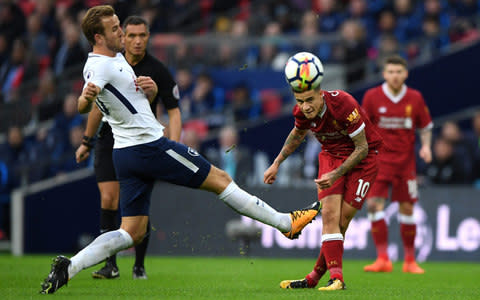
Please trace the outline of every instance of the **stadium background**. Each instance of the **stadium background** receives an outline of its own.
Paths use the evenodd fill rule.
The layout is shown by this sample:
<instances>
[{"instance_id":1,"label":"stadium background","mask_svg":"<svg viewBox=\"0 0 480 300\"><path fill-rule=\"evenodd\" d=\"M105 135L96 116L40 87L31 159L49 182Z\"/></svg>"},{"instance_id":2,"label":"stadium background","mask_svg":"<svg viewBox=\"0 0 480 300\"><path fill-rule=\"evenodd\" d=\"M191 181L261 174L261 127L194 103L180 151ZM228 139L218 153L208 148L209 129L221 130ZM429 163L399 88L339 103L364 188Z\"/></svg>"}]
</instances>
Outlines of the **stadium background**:
<instances>
[{"instance_id":1,"label":"stadium background","mask_svg":"<svg viewBox=\"0 0 480 300\"><path fill-rule=\"evenodd\" d=\"M273 1L202 1L173 0L169 1L103 1L114 5L121 20L130 14L141 14L152 22L150 52L168 65L180 86L184 130L182 141L208 155L219 150L218 134L222 127L232 124L239 135L236 150L248 153L249 161L239 164L236 181L257 192L274 206L286 210L297 206L299 198L307 204L315 195L312 185L312 158L319 149L308 142L282 167L277 186L266 188L261 183L262 175L272 157L278 152L293 123L290 113L293 101L281 70L288 56L300 50L309 50L321 58L325 66L324 89L346 89L360 101L366 89L381 82L379 66L385 56L394 53L404 56L410 64L410 77L407 84L423 92L435 122L435 137L447 138L452 149L450 155L434 167L452 171L453 176L436 176L431 167L419 164L422 209L428 220L424 237L430 237L432 249L425 258L479 261L480 243L479 194L480 128L474 129L471 121L479 107L476 84L480 61L479 2L466 0L320 1L295 0ZM101 1L2 1L0 5L0 133L0 185L1 246L6 251L33 253L72 252L97 234L99 201L89 162L77 166L73 154L81 138L86 118L75 113L70 106L82 87L81 71L88 47L79 30L78 21L84 10ZM150 254L175 255L230 255L315 256L316 249L303 246L265 242L270 233L263 227L261 240L252 241L248 250L225 235L225 224L237 216L212 197L199 192L158 184L152 211L157 237L150 244ZM61 210L70 225L62 227L65 233L74 232L70 240L45 239L42 230L50 226L56 210ZM372 241L370 237L345 252L347 257L373 257ZM398 238L392 233L392 255ZM360 229L365 211L358 216ZM295 190L300 196L287 196ZM202 233L212 227L212 233ZM419 250L424 241L418 240Z\"/></svg>"}]
</instances>

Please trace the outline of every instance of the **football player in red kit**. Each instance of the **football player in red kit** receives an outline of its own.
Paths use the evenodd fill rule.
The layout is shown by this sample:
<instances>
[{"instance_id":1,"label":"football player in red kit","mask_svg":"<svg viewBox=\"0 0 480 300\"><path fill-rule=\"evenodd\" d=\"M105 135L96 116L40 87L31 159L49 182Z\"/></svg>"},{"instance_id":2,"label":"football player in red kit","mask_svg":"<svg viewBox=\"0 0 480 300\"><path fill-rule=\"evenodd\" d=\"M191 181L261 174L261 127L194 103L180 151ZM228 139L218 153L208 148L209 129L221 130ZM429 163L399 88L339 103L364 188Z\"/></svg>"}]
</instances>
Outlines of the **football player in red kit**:
<instances>
[{"instance_id":1,"label":"football player in red kit","mask_svg":"<svg viewBox=\"0 0 480 300\"><path fill-rule=\"evenodd\" d=\"M328 269L331 277L326 286L318 288L323 291L340 290L345 289L342 267L343 247L344 236L350 221L361 207L369 190L375 179L377 172L377 150L381 144L381 138L366 116L364 111L353 97L344 91L323 91L319 86L302 91L294 91L296 102L293 112L295 119L295 126L287 137L283 147L271 166L264 172L264 182L270 185L274 182L280 165L302 142L310 129L322 145L322 151L319 155L319 170L318 177L315 181L318 189L318 197L322 204L322 244L318 258L312 271L304 279L296 280L285 280L280 283L281 288L313 288Z\"/></svg>"},{"instance_id":2,"label":"football player in red kit","mask_svg":"<svg viewBox=\"0 0 480 300\"><path fill-rule=\"evenodd\" d=\"M421 145L419 156L428 164L432 158L431 149L432 129L433 125L429 111L420 92L405 85L405 81L408 77L407 62L399 56L393 56L386 59L383 71L384 83L367 91L364 96L362 106L384 140L384 146L378 157L379 173L367 199L368 216L371 221L371 230L377 253L377 260L372 264L364 267L365 272L391 272L393 268L387 252L388 240L388 230L384 215L385 202L391 188L391 201L399 201L399 213L398 217L404 249L404 257L403 272L421 274L425 271L419 267L415 260L415 251L414 244L416 233L416 226L413 214L413 209L417 199L417 190L415 156L415 132L419 129Z\"/></svg>"}]
</instances>

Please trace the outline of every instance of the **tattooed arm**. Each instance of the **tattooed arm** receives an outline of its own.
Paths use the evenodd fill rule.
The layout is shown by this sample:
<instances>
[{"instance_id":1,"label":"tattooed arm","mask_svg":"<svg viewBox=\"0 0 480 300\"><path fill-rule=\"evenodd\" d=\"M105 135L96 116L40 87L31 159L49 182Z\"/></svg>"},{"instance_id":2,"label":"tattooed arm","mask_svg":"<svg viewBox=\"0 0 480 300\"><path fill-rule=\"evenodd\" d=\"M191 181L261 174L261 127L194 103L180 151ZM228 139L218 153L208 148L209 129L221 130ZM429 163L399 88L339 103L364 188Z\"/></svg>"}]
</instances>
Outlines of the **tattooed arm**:
<instances>
[{"instance_id":1,"label":"tattooed arm","mask_svg":"<svg viewBox=\"0 0 480 300\"><path fill-rule=\"evenodd\" d=\"M426 163L430 163L432 161L431 144L432 136L432 132L431 128L420 129L420 135L421 147L419 151L419 155Z\"/></svg>"},{"instance_id":2,"label":"tattooed arm","mask_svg":"<svg viewBox=\"0 0 480 300\"><path fill-rule=\"evenodd\" d=\"M324 189L328 188L332 186L336 180L351 170L363 160L367 156L368 152L368 144L366 139L365 130L363 130L358 134L352 138L355 148L353 152L349 156L338 168L328 173L323 174L320 179L314 179L320 189Z\"/></svg>"},{"instance_id":3,"label":"tattooed arm","mask_svg":"<svg viewBox=\"0 0 480 300\"><path fill-rule=\"evenodd\" d=\"M284 145L281 150L279 154L274 161L270 167L265 171L264 176L264 183L271 184L275 181L277 172L280 165L289 155L293 153L304 140L307 134L308 130L299 129L294 127L286 139Z\"/></svg>"}]
</instances>

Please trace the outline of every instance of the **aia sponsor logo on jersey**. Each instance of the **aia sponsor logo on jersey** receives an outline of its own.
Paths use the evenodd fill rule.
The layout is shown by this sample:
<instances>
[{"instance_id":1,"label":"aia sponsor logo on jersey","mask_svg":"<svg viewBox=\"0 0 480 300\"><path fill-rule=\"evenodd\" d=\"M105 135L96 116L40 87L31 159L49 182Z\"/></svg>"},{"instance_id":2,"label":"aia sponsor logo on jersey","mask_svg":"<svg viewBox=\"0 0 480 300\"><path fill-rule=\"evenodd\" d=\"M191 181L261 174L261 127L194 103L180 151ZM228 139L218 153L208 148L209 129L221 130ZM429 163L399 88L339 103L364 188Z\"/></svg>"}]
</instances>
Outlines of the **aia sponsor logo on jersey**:
<instances>
[{"instance_id":1,"label":"aia sponsor logo on jersey","mask_svg":"<svg viewBox=\"0 0 480 300\"><path fill-rule=\"evenodd\" d=\"M352 124L354 124L358 122L360 118L360 115L356 107L350 114L347 118L348 121Z\"/></svg>"}]
</instances>

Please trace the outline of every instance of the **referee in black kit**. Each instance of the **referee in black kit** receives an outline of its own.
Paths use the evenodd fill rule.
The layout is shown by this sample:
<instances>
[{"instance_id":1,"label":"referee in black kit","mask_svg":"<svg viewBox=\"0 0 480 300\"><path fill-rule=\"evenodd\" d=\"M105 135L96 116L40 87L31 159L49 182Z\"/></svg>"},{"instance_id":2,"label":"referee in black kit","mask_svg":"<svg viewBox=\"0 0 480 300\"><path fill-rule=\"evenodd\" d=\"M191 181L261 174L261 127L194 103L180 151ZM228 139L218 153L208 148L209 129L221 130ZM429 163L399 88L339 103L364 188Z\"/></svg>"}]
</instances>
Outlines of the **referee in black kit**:
<instances>
[{"instance_id":1,"label":"referee in black kit","mask_svg":"<svg viewBox=\"0 0 480 300\"><path fill-rule=\"evenodd\" d=\"M164 64L149 54L146 50L150 35L147 21L140 16L130 16L124 22L123 27L125 34L125 57L137 76L150 76L157 85L158 89L157 96L151 104L152 111L158 117L161 110L159 98L168 112L169 122L166 131L170 140L179 141L182 126L181 115L178 105L179 93L178 87ZM100 128L97 141L94 143L96 133L102 118L100 110L92 110L88 117L87 125L82 145L76 150L76 161L80 162L88 158L90 151L95 144L95 159L94 163L95 173L101 197L101 233L118 229L118 211L120 187L116 177L112 159L112 152L114 140L111 128L105 121ZM144 265L144 261L149 240L150 222L144 240L135 247L135 263L133 269L133 279L147 279ZM107 258L105 266L99 270L92 273L92 278L109 279L120 277L115 255Z\"/></svg>"}]
</instances>

